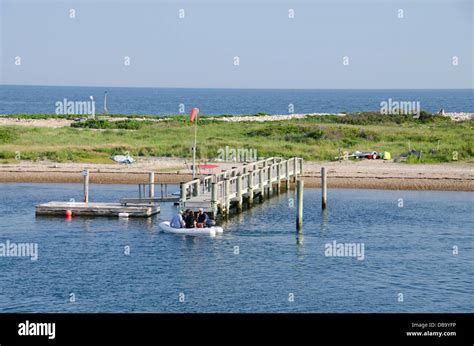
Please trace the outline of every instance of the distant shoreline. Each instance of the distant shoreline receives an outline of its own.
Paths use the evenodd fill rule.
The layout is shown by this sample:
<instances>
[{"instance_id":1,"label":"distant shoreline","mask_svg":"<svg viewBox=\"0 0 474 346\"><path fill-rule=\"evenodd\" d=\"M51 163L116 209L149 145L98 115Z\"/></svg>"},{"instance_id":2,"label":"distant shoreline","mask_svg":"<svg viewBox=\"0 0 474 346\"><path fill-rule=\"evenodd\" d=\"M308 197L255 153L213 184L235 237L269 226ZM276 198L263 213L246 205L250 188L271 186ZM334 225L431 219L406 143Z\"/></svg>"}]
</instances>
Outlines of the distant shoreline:
<instances>
[{"instance_id":1,"label":"distant shoreline","mask_svg":"<svg viewBox=\"0 0 474 346\"><path fill-rule=\"evenodd\" d=\"M305 162L303 179L306 187L320 187L320 169L322 165L328 169L328 188L337 188L408 190L465 191L474 192L474 167L469 164L436 164L416 165L379 161L368 160L357 162ZM183 159L157 158L150 158L131 167L115 164L94 164L38 162L23 162L16 164L0 165L0 183L82 183L81 171L87 167L90 171L90 182L94 184L136 184L148 182L148 172L155 171L155 183L173 183L177 184L182 181L187 181L191 179L191 173ZM219 170L231 167L234 163L219 163ZM204 175L213 171L202 171Z\"/></svg>"}]
</instances>

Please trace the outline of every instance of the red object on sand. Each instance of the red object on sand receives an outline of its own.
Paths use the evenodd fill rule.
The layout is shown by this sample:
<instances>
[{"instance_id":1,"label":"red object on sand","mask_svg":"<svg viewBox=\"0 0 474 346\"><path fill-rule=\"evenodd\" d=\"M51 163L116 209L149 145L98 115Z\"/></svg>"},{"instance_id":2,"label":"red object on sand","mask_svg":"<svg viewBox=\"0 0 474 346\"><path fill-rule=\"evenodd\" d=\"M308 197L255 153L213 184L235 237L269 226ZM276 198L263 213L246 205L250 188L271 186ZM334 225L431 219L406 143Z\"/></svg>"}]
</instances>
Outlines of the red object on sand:
<instances>
[{"instance_id":1,"label":"red object on sand","mask_svg":"<svg viewBox=\"0 0 474 346\"><path fill-rule=\"evenodd\" d=\"M192 108L192 110L190 116L190 122L193 123L193 122L197 117L199 113L199 109L197 108Z\"/></svg>"},{"instance_id":2,"label":"red object on sand","mask_svg":"<svg viewBox=\"0 0 474 346\"><path fill-rule=\"evenodd\" d=\"M198 166L201 169L212 169L220 167L218 166L220 165L210 164L202 164Z\"/></svg>"}]
</instances>

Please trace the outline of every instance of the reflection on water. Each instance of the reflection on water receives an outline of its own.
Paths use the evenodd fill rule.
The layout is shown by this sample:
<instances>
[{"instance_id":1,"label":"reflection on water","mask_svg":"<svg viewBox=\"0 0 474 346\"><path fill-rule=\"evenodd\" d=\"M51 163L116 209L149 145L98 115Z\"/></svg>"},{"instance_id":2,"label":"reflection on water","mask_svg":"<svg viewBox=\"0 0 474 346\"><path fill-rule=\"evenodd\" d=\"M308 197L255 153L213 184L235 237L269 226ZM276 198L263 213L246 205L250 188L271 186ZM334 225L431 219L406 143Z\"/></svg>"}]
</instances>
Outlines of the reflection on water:
<instances>
[{"instance_id":1,"label":"reflection on water","mask_svg":"<svg viewBox=\"0 0 474 346\"><path fill-rule=\"evenodd\" d=\"M298 233L297 232L296 241L296 253L297 257L299 260L303 260L304 258L305 253L304 250L304 236L302 232Z\"/></svg>"},{"instance_id":2,"label":"reflection on water","mask_svg":"<svg viewBox=\"0 0 474 346\"><path fill-rule=\"evenodd\" d=\"M260 204L256 200L253 208L222 222L225 233L215 238L179 236L159 232L158 222L170 219L177 209L172 204L161 204L161 214L147 219L135 218L67 218L35 217L33 205L50 200L81 199L81 185L39 184L1 184L0 189L0 241L38 242L39 259L35 262L21 258L0 257L0 312L128 312L132 311L195 312L432 312L472 311L474 307L472 264L474 257L473 235L474 223L473 193L358 190L329 189L330 202L327 210L321 210L319 189L305 189L303 233L297 234L295 222L294 192L284 193ZM90 185L94 201L115 201L136 195L136 186ZM363 243L365 251L364 261L347 256L326 257L324 250L325 243ZM79 299L73 304L68 303L68 295L73 291ZM177 298L180 291L186 294L186 304L180 303ZM407 208L399 208L394 201L402 197ZM397 301L397 293L404 293L404 303ZM288 303L288 293L294 293L295 302ZM453 245L459 246L459 254L453 255ZM123 253L127 245L130 249L128 256Z\"/></svg>"},{"instance_id":3,"label":"reflection on water","mask_svg":"<svg viewBox=\"0 0 474 346\"><path fill-rule=\"evenodd\" d=\"M328 208L324 209L321 209L321 216L320 231L323 235L324 234L329 232L329 212Z\"/></svg>"}]
</instances>

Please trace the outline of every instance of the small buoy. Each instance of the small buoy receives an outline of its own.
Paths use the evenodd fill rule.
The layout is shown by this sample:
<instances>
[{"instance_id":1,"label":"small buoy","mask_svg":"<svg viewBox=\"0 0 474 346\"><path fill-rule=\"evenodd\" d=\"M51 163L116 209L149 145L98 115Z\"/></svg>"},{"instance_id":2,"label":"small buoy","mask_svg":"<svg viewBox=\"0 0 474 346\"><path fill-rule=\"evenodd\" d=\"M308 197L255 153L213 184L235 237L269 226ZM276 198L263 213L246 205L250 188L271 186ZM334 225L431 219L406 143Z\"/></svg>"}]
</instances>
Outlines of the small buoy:
<instances>
[{"instance_id":1,"label":"small buoy","mask_svg":"<svg viewBox=\"0 0 474 346\"><path fill-rule=\"evenodd\" d=\"M119 212L118 217L128 218L129 217L129 213L120 213Z\"/></svg>"},{"instance_id":2,"label":"small buoy","mask_svg":"<svg viewBox=\"0 0 474 346\"><path fill-rule=\"evenodd\" d=\"M73 217L72 216L72 211L70 210L66 210L65 215L67 218Z\"/></svg>"}]
</instances>

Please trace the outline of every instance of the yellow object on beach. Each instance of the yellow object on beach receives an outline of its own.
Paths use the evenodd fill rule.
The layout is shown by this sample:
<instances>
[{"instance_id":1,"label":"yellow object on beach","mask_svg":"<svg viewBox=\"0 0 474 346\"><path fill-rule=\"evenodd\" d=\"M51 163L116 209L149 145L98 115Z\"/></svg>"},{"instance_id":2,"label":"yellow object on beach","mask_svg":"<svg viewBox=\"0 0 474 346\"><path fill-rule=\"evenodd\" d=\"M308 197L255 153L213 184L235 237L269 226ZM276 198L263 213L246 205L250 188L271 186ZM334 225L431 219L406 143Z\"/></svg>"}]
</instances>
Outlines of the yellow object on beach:
<instances>
[{"instance_id":1,"label":"yellow object on beach","mask_svg":"<svg viewBox=\"0 0 474 346\"><path fill-rule=\"evenodd\" d=\"M389 160L391 159L391 155L390 152L384 152L383 157L384 160Z\"/></svg>"}]
</instances>

